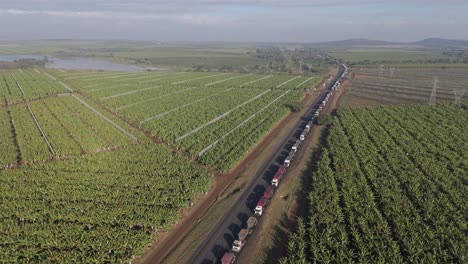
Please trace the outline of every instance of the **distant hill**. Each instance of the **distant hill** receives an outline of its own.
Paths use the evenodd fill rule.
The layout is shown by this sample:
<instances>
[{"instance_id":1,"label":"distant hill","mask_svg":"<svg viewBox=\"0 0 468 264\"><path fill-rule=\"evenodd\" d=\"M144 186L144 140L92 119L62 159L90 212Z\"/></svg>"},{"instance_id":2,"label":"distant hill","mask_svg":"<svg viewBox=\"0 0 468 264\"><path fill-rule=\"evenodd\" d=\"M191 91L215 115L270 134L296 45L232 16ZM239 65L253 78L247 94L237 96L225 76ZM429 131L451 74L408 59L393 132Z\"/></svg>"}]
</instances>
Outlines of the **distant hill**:
<instances>
[{"instance_id":1,"label":"distant hill","mask_svg":"<svg viewBox=\"0 0 468 264\"><path fill-rule=\"evenodd\" d=\"M468 40L454 40L438 38L429 38L419 41L413 43L413 44L422 46L427 47L443 48L458 47L468 47Z\"/></svg>"},{"instance_id":2,"label":"distant hill","mask_svg":"<svg viewBox=\"0 0 468 264\"><path fill-rule=\"evenodd\" d=\"M431 48L451 48L468 47L468 40L456 40L437 38L428 38L420 41L404 43L365 39L350 39L346 40L325 42L317 43L313 43L312 46L321 47L342 47L365 46L419 46Z\"/></svg>"},{"instance_id":3,"label":"distant hill","mask_svg":"<svg viewBox=\"0 0 468 264\"><path fill-rule=\"evenodd\" d=\"M379 46L398 45L402 45L399 43L377 40L361 39L347 39L349 40L333 41L317 43L313 43L314 46L319 46L336 47L340 47L361 46Z\"/></svg>"}]
</instances>

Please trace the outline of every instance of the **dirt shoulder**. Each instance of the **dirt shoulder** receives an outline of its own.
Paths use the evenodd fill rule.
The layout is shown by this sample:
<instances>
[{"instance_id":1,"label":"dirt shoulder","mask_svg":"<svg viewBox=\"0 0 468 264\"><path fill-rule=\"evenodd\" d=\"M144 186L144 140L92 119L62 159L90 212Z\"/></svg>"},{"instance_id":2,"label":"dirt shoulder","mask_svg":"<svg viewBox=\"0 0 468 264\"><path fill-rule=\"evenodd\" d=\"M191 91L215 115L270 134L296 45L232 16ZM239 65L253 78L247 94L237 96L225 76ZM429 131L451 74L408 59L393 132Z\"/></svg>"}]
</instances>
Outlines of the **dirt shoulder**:
<instances>
[{"instance_id":1,"label":"dirt shoulder","mask_svg":"<svg viewBox=\"0 0 468 264\"><path fill-rule=\"evenodd\" d=\"M288 135L290 130L296 127L302 116L313 104L318 95L323 91L322 81L317 85L315 90L310 90L306 92L302 102L304 106L302 112L291 113L282 119L265 137L243 160L237 167L228 173L216 175L213 185L209 192L198 200L194 208L184 216L182 221L175 226L170 233L165 234L157 240L151 248L146 249L142 257L135 259L134 263L159 263L167 261L172 263L177 262L183 262L185 258L192 256L188 250L193 249L193 239L199 238L191 238L190 233L195 233L202 234L208 231L211 225L207 221L214 223L218 218L212 219L209 217L214 213L217 215L227 207L223 206L227 199L233 198L241 187L247 184L262 166L266 160L269 160L281 143ZM173 253L181 250L182 254L175 254Z\"/></svg>"}]
</instances>

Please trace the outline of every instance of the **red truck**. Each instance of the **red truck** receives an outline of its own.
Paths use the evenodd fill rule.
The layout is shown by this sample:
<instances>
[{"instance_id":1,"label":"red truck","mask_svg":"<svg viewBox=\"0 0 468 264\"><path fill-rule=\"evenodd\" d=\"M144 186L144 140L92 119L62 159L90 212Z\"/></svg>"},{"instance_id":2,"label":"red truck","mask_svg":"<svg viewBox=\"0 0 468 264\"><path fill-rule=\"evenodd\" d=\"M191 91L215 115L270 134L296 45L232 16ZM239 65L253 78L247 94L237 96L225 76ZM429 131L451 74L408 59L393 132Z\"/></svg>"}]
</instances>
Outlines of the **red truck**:
<instances>
[{"instance_id":1,"label":"red truck","mask_svg":"<svg viewBox=\"0 0 468 264\"><path fill-rule=\"evenodd\" d=\"M234 263L236 258L234 254L232 253L225 253L221 260L222 264L232 264Z\"/></svg>"},{"instance_id":2,"label":"red truck","mask_svg":"<svg viewBox=\"0 0 468 264\"><path fill-rule=\"evenodd\" d=\"M267 205L269 201L267 198L263 197L258 201L256 208L255 209L255 215L261 216Z\"/></svg>"},{"instance_id":3,"label":"red truck","mask_svg":"<svg viewBox=\"0 0 468 264\"><path fill-rule=\"evenodd\" d=\"M280 181L282 177L286 172L286 168L285 166L281 166L276 173L273 178L271 182L271 185L276 187L278 186Z\"/></svg>"},{"instance_id":4,"label":"red truck","mask_svg":"<svg viewBox=\"0 0 468 264\"><path fill-rule=\"evenodd\" d=\"M266 199L271 199L274 193L274 188L270 186L271 187L268 187L264 193L263 197L268 198Z\"/></svg>"}]
</instances>

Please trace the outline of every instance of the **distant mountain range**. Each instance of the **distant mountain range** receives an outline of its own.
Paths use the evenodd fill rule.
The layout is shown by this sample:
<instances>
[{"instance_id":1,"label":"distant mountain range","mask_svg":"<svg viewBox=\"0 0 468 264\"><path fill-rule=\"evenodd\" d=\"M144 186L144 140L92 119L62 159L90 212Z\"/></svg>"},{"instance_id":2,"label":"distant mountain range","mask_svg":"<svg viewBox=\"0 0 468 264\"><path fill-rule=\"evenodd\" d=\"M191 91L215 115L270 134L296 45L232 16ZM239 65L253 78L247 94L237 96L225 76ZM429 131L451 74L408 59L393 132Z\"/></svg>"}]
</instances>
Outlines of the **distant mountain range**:
<instances>
[{"instance_id":1,"label":"distant mountain range","mask_svg":"<svg viewBox=\"0 0 468 264\"><path fill-rule=\"evenodd\" d=\"M351 39L338 41L334 41L318 43L314 43L313 46L341 47L364 46L419 46L431 48L468 48L468 40L455 40L439 38L428 38L420 41L404 43L400 42L392 42L375 40L365 39Z\"/></svg>"}]
</instances>

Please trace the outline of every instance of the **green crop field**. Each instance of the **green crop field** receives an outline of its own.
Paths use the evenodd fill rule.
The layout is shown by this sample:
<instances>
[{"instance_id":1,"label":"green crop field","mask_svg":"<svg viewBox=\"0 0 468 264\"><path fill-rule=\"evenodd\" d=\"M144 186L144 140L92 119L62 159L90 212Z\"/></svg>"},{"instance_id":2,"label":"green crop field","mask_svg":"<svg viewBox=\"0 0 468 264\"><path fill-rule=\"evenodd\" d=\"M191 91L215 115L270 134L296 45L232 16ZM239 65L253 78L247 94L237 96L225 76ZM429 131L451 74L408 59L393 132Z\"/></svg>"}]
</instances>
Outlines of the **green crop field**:
<instances>
[{"instance_id":1,"label":"green crop field","mask_svg":"<svg viewBox=\"0 0 468 264\"><path fill-rule=\"evenodd\" d=\"M148 72L130 73L77 72L73 73L54 72L58 79L62 79L73 87L82 91L85 95L108 108L112 111L171 145L186 152L189 156L199 159L202 163L226 170L232 168L249 150L257 142L286 114L290 111L290 104L300 99L303 88L314 86L320 80L318 76L310 77L283 75L264 75L229 73Z\"/></svg>"},{"instance_id":2,"label":"green crop field","mask_svg":"<svg viewBox=\"0 0 468 264\"><path fill-rule=\"evenodd\" d=\"M69 71L39 68L0 71L0 188L0 202L2 210L0 214L0 253L2 261L9 263L23 262L68 263L103 263L128 262L163 232L167 231L179 219L181 209L192 206L195 197L208 191L214 175L206 170L207 165L220 171L232 169L290 109L291 104L300 100L303 89L313 87L321 78L286 75L262 75L231 73Z\"/></svg>"},{"instance_id":3,"label":"green crop field","mask_svg":"<svg viewBox=\"0 0 468 264\"><path fill-rule=\"evenodd\" d=\"M435 107L420 105L393 106L370 108L359 108L340 110L332 125L320 160L313 175L308 198L309 213L299 223L299 227L289 241L288 255L281 263L457 263L464 263L467 259L466 214L467 209L468 135L468 113L465 106L457 109L450 104L443 104Z\"/></svg>"}]
</instances>

